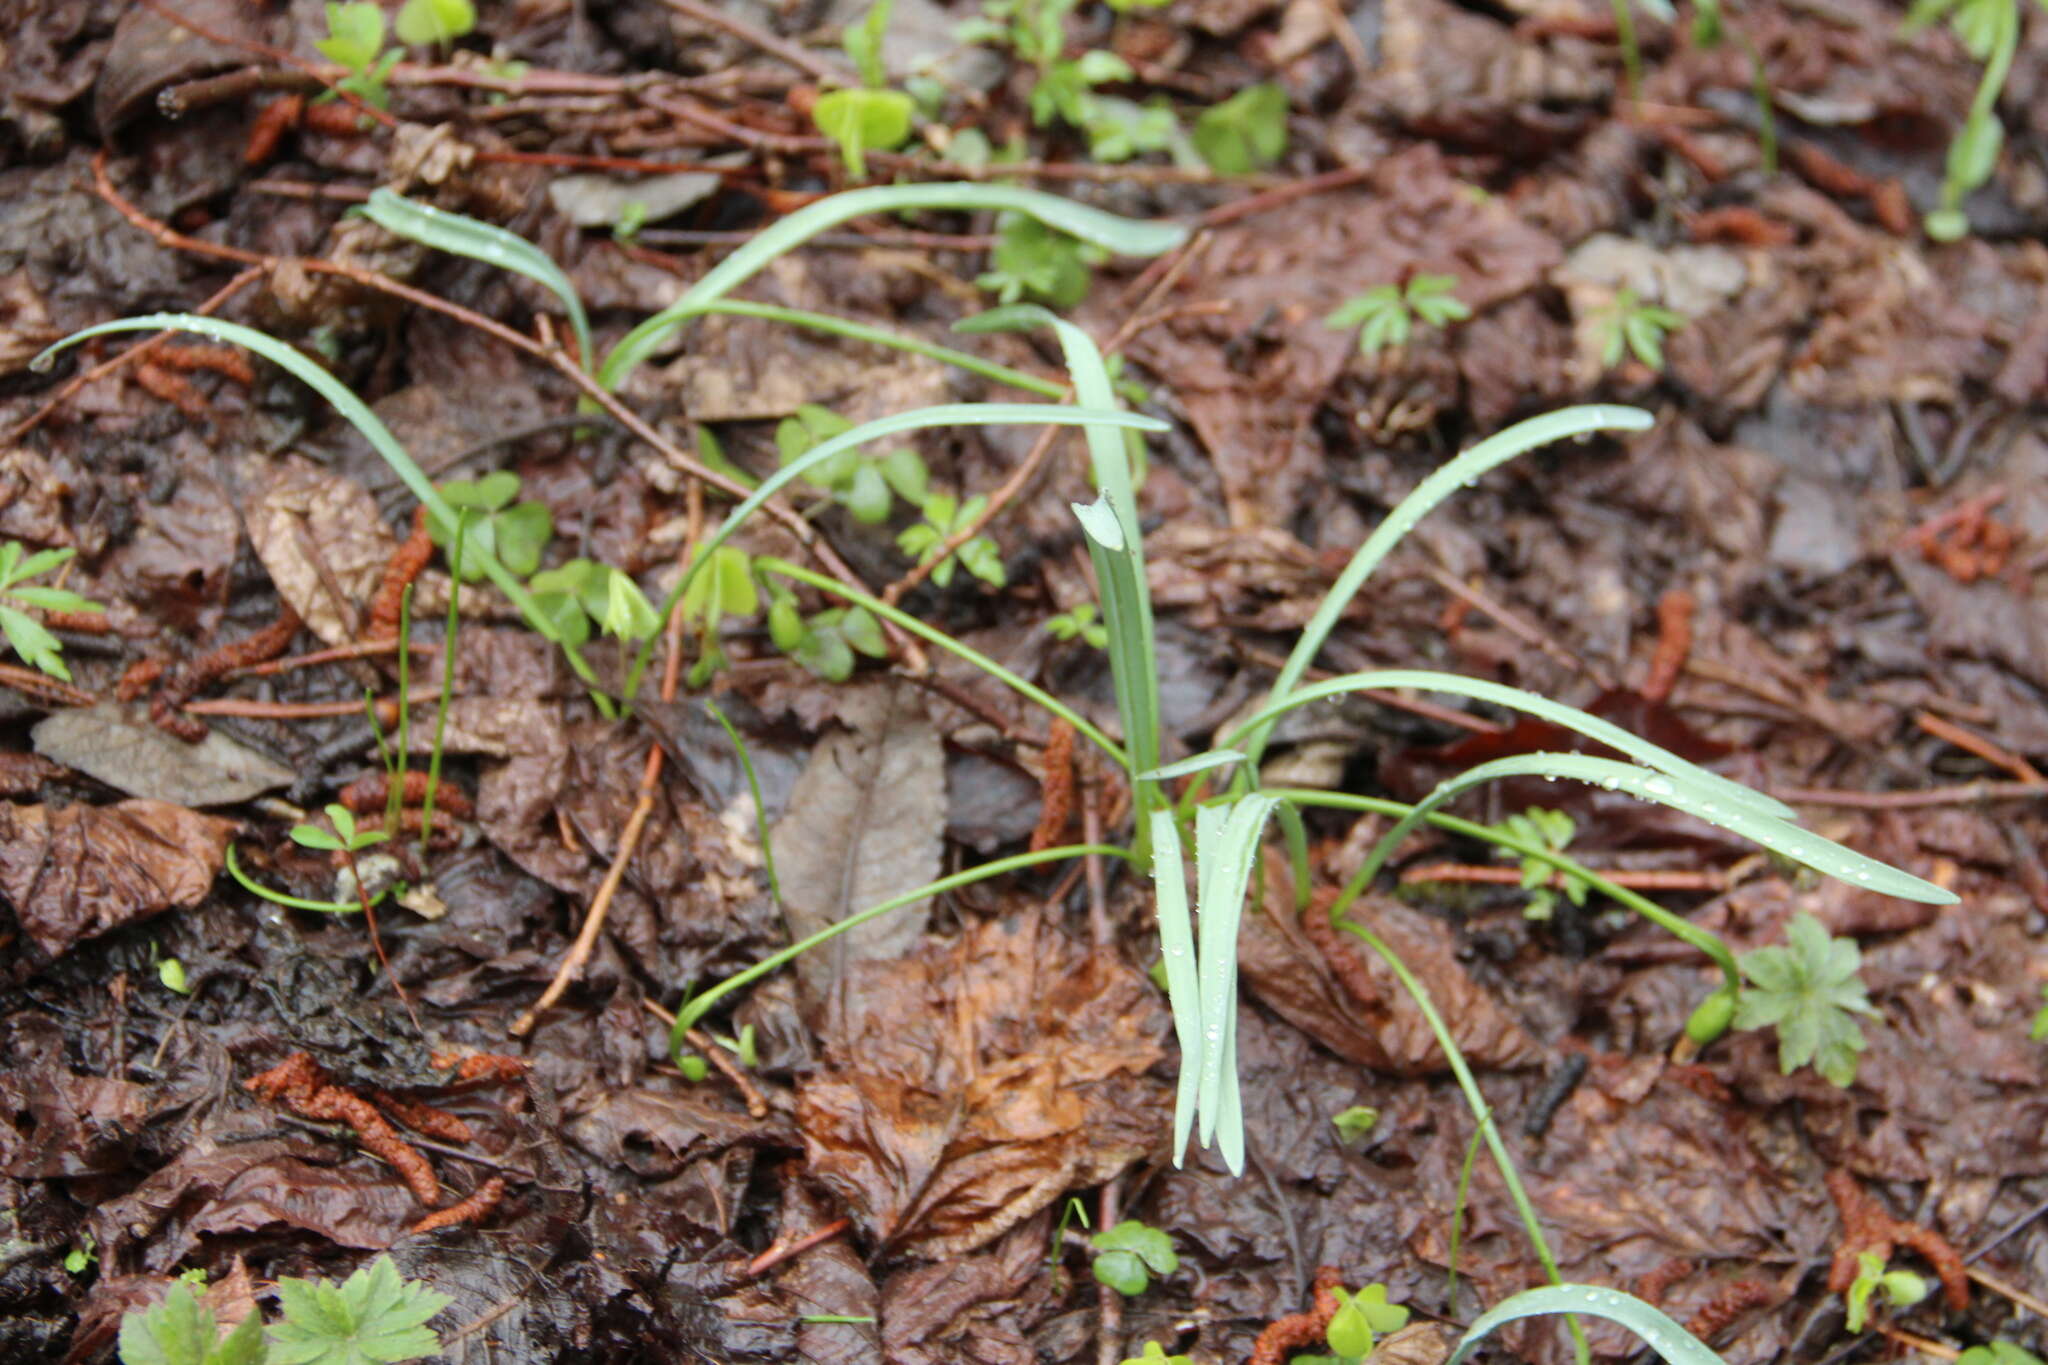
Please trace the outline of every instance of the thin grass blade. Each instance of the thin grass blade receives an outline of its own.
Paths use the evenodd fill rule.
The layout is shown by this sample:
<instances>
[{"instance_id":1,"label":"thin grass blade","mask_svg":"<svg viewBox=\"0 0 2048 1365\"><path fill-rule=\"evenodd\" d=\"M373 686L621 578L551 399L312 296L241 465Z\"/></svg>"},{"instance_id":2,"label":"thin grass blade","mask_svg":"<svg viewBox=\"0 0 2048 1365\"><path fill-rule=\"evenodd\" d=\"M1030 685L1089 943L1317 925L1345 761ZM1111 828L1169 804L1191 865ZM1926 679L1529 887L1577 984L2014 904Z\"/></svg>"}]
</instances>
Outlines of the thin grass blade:
<instances>
[{"instance_id":1,"label":"thin grass blade","mask_svg":"<svg viewBox=\"0 0 2048 1365\"><path fill-rule=\"evenodd\" d=\"M747 498L737 505L714 533L698 546L687 570L680 575L657 611L657 619L665 625L700 570L713 559L714 552L770 498L811 469L844 451L902 432L945 426L996 425L1103 425L1162 431L1166 425L1150 417L1119 411L1091 410L1052 404L955 404L934 406L865 423L824 442L769 475ZM642 644L629 671L623 696L630 702L662 632L657 630Z\"/></svg>"},{"instance_id":2,"label":"thin grass blade","mask_svg":"<svg viewBox=\"0 0 2048 1365\"><path fill-rule=\"evenodd\" d=\"M1788 821L1727 805L1671 774L1585 755L1551 753L1519 756L1483 763L1441 784L1382 837L1361 869L1358 884L1367 884L1396 846L1428 813L1469 788L1507 777L1530 775L1587 782L1673 808L1735 833L1814 870L1856 886L1911 901L1937 905L1955 904L1959 897L1927 881L1856 852Z\"/></svg>"},{"instance_id":3,"label":"thin grass blade","mask_svg":"<svg viewBox=\"0 0 2048 1365\"><path fill-rule=\"evenodd\" d=\"M1482 680L1428 670L1393 669L1353 673L1307 685L1266 706L1245 721L1231 737L1230 743L1246 742L1286 712L1328 698L1366 690L1407 689L1447 692L1522 712L1574 731L1674 777L1718 794L1708 799L1782 819L1796 819L1796 812L1782 802L1686 760L1610 722L1533 693Z\"/></svg>"},{"instance_id":4,"label":"thin grass blade","mask_svg":"<svg viewBox=\"0 0 2048 1365\"><path fill-rule=\"evenodd\" d=\"M964 183L937 183L870 187L829 196L779 220L731 254L673 304L639 324L606 355L598 374L599 382L613 391L677 329L783 254L821 232L858 216L924 209L1020 212L1108 251L1131 256L1156 256L1181 244L1188 232L1178 225L1126 219L1039 191L1007 186Z\"/></svg>"},{"instance_id":5,"label":"thin grass blade","mask_svg":"<svg viewBox=\"0 0 2048 1365\"><path fill-rule=\"evenodd\" d=\"M1200 989L1191 915L1186 893L1185 866L1179 835L1170 811L1155 811L1152 816L1152 867L1158 924L1169 997L1181 1059L1175 1111L1172 1155L1176 1167L1181 1166L1196 1112L1201 1053Z\"/></svg>"},{"instance_id":6,"label":"thin grass blade","mask_svg":"<svg viewBox=\"0 0 2048 1365\"><path fill-rule=\"evenodd\" d=\"M1653 425L1652 415L1639 409L1612 405L1589 405L1564 409L1519 423L1467 450L1425 478L1366 539L1310 619L1275 682L1271 696L1282 701L1290 696L1316 657L1339 618L1384 557L1425 516L1447 497L1497 466L1532 449L1565 438L1604 430L1641 431ZM1249 770L1255 770L1270 730L1269 720L1248 737Z\"/></svg>"},{"instance_id":7,"label":"thin grass blade","mask_svg":"<svg viewBox=\"0 0 2048 1365\"><path fill-rule=\"evenodd\" d=\"M300 351L258 330L216 318L179 314L154 314L113 321L82 330L50 346L31 365L44 369L57 352L95 336L121 332L167 330L191 332L244 347L278 365L309 386L353 425L451 538L459 527L456 513L377 415L341 382ZM595 688L596 678L577 649L564 640L518 580L482 545L470 545L467 553L514 605L531 628L560 647L581 680Z\"/></svg>"},{"instance_id":8,"label":"thin grass blade","mask_svg":"<svg viewBox=\"0 0 2048 1365\"><path fill-rule=\"evenodd\" d=\"M585 309L572 282L552 258L526 239L489 223L413 201L386 188L378 188L357 211L387 231L443 251L488 263L531 279L551 291L564 304L577 342L582 366L587 372L595 361L591 333Z\"/></svg>"}]
</instances>

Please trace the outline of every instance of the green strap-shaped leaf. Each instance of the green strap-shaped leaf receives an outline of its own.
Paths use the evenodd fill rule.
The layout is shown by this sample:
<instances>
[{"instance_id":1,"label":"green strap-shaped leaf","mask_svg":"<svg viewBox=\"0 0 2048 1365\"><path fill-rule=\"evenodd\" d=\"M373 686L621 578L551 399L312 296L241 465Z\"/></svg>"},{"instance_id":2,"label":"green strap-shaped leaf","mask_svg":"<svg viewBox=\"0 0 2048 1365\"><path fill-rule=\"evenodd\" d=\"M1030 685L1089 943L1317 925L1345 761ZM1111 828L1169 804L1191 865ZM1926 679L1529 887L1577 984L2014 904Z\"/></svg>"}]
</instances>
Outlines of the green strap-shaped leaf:
<instances>
[{"instance_id":1,"label":"green strap-shaped leaf","mask_svg":"<svg viewBox=\"0 0 2048 1365\"><path fill-rule=\"evenodd\" d=\"M1201 997L1191 913L1186 894L1185 866L1179 835L1171 811L1152 812L1152 867L1158 924L1169 997L1181 1056L1171 1153L1176 1167L1181 1165L1195 1116L1201 1060Z\"/></svg>"},{"instance_id":2,"label":"green strap-shaped leaf","mask_svg":"<svg viewBox=\"0 0 2048 1365\"><path fill-rule=\"evenodd\" d=\"M495 265L538 282L557 296L567 311L577 341L582 365L587 371L595 361L588 319L577 291L562 269L544 252L526 239L489 223L413 201L386 188L378 188L357 211L386 230L437 249Z\"/></svg>"},{"instance_id":3,"label":"green strap-shaped leaf","mask_svg":"<svg viewBox=\"0 0 2048 1365\"><path fill-rule=\"evenodd\" d=\"M1526 713L1576 732L1673 776L1718 794L1712 800L1784 819L1796 819L1796 812L1776 799L1696 765L1610 722L1536 694L1490 682L1429 670L1391 669L1349 674L1304 686L1262 708L1239 726L1227 743L1245 744L1262 734L1279 715L1316 701L1359 691L1403 688L1454 693Z\"/></svg>"},{"instance_id":4,"label":"green strap-shaped leaf","mask_svg":"<svg viewBox=\"0 0 2048 1365\"><path fill-rule=\"evenodd\" d=\"M1783 819L1725 803L1715 792L1687 783L1677 775L1585 755L1551 753L1519 756L1483 763L1439 785L1381 838L1352 884L1367 885L1397 845L1427 814L1464 790L1505 777L1531 775L1580 781L1619 791L1690 814L1753 841L1817 871L1855 885L1903 899L1937 905L1955 904L1959 897L1927 881L1856 852Z\"/></svg>"},{"instance_id":5,"label":"green strap-shaped leaf","mask_svg":"<svg viewBox=\"0 0 2048 1365\"><path fill-rule=\"evenodd\" d=\"M1178 225L1126 219L1038 191L1008 186L961 183L938 183L871 187L829 196L777 221L730 255L674 303L630 331L605 358L598 374L599 382L614 390L678 328L774 260L817 234L858 216L922 209L1022 212L1052 227L1115 253L1154 257L1182 243L1188 231Z\"/></svg>"},{"instance_id":6,"label":"green strap-shaped leaf","mask_svg":"<svg viewBox=\"0 0 2048 1365\"><path fill-rule=\"evenodd\" d=\"M1556 1313L1581 1313L1608 1319L1634 1332L1669 1365L1724 1365L1719 1356L1672 1318L1639 1298L1607 1288L1572 1283L1539 1287L1514 1295L1480 1316L1463 1337L1445 1365L1462 1365L1485 1338L1503 1324L1528 1317Z\"/></svg>"},{"instance_id":7,"label":"green strap-shaped leaf","mask_svg":"<svg viewBox=\"0 0 2048 1365\"><path fill-rule=\"evenodd\" d=\"M1382 559L1414 526L1443 500L1497 466L1532 449L1568 437L1604 430L1641 431L1654 424L1651 415L1639 409L1609 405L1590 405L1565 409L1521 422L1467 450L1425 478L1368 536L1310 619L1275 682L1272 697L1287 700L1315 658L1339 618ZM1246 747L1250 761L1247 771L1255 771L1271 727L1268 721L1250 735Z\"/></svg>"},{"instance_id":8,"label":"green strap-shaped leaf","mask_svg":"<svg viewBox=\"0 0 2048 1365\"><path fill-rule=\"evenodd\" d=\"M1238 986L1237 944L1250 876L1256 861L1264 826L1278 799L1256 793L1224 806L1205 806L1197 811L1197 874L1201 945L1198 964L1202 1012L1197 1105L1198 1136L1205 1146L1213 1143L1235 1175L1244 1171L1244 1133L1236 1058L1236 1029Z\"/></svg>"},{"instance_id":9,"label":"green strap-shaped leaf","mask_svg":"<svg viewBox=\"0 0 2048 1365\"><path fill-rule=\"evenodd\" d=\"M671 588L656 614L662 623L668 622L696 575L725 541L776 493L818 465L869 442L908 431L948 426L1049 424L1066 426L1098 424L1152 431L1166 430L1166 424L1155 419L1127 412L1084 409L1052 404L956 404L935 406L878 419L827 439L769 475L747 498L737 505L715 532L698 547L690 565ZM624 696L630 700L651 657L658 635L649 637L638 652L626 680Z\"/></svg>"},{"instance_id":10,"label":"green strap-shaped leaf","mask_svg":"<svg viewBox=\"0 0 2048 1365\"><path fill-rule=\"evenodd\" d=\"M32 362L32 368L45 369L56 353L92 337L119 332L170 330L195 333L242 346L279 365L309 386L351 423L441 526L445 536L452 537L458 524L455 511L377 415L351 390L313 360L287 344L252 328L215 318L181 314L153 314L104 323L76 333L50 346ZM468 552L538 634L558 644L580 678L595 688L595 677L577 649L561 638L552 620L537 606L521 582L481 545L472 544Z\"/></svg>"}]
</instances>

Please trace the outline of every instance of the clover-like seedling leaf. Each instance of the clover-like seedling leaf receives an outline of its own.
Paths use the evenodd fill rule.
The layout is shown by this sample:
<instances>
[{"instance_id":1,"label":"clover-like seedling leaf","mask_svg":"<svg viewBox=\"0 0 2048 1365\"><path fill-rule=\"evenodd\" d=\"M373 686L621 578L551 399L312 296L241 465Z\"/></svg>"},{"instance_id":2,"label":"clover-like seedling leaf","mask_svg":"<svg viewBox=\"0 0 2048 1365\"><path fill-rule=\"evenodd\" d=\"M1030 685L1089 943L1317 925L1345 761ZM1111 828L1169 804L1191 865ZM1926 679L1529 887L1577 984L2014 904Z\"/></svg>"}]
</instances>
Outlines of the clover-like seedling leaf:
<instances>
[{"instance_id":1,"label":"clover-like seedling leaf","mask_svg":"<svg viewBox=\"0 0 2048 1365\"><path fill-rule=\"evenodd\" d=\"M329 37L313 41L315 49L330 60L358 74L366 72L376 60L383 45L386 21L383 10L370 0L353 0L349 3L337 4L330 1L325 8Z\"/></svg>"},{"instance_id":2,"label":"clover-like seedling leaf","mask_svg":"<svg viewBox=\"0 0 2048 1365\"><path fill-rule=\"evenodd\" d=\"M422 1284L404 1280L389 1257L384 1255L337 1286L327 1282L284 1278L277 1283L285 1317L269 1329L271 1365L394 1365L440 1352L440 1339L424 1325L451 1302L450 1297Z\"/></svg>"},{"instance_id":3,"label":"clover-like seedling leaf","mask_svg":"<svg viewBox=\"0 0 2048 1365\"><path fill-rule=\"evenodd\" d=\"M1271 166L1286 151L1288 99L1285 91L1276 84L1254 84L1200 114L1191 133L1196 149L1213 170L1223 174L1244 174Z\"/></svg>"},{"instance_id":4,"label":"clover-like seedling leaf","mask_svg":"<svg viewBox=\"0 0 2048 1365\"><path fill-rule=\"evenodd\" d=\"M1350 1293L1340 1287L1333 1290L1340 1304L1326 1328L1326 1339L1333 1352L1341 1358L1359 1359L1370 1353L1374 1344L1375 1334L1366 1314Z\"/></svg>"},{"instance_id":5,"label":"clover-like seedling leaf","mask_svg":"<svg viewBox=\"0 0 2048 1365\"><path fill-rule=\"evenodd\" d=\"M712 621L728 616L749 616L759 609L758 589L753 577L750 557L736 546L722 545L716 549L704 571L694 575L684 595L681 607L686 619Z\"/></svg>"},{"instance_id":6,"label":"clover-like seedling leaf","mask_svg":"<svg viewBox=\"0 0 2048 1365\"><path fill-rule=\"evenodd\" d=\"M1138 1220L1126 1219L1096 1235L1090 1241L1096 1253L1092 1268L1096 1279L1128 1297L1142 1293L1149 1283L1149 1273L1165 1275L1177 1270L1178 1258L1169 1235Z\"/></svg>"},{"instance_id":7,"label":"clover-like seedling leaf","mask_svg":"<svg viewBox=\"0 0 2048 1365\"><path fill-rule=\"evenodd\" d=\"M1091 265L1101 259L1100 251L1027 215L1012 214L1001 224L991 258L992 269L976 278L977 287L995 292L1001 304L1012 304L1028 297L1060 309L1074 307L1086 297L1092 282Z\"/></svg>"},{"instance_id":8,"label":"clover-like seedling leaf","mask_svg":"<svg viewBox=\"0 0 2048 1365\"><path fill-rule=\"evenodd\" d=\"M910 95L894 90L850 89L833 91L820 96L813 108L813 122L823 134L837 142L850 173L858 179L866 176L865 150L891 150L901 145L910 135L915 104Z\"/></svg>"},{"instance_id":9,"label":"clover-like seedling leaf","mask_svg":"<svg viewBox=\"0 0 2048 1365\"><path fill-rule=\"evenodd\" d=\"M1192 1360L1188 1355L1179 1353L1168 1355L1157 1340L1148 1340L1140 1356L1124 1358L1120 1365L1192 1365Z\"/></svg>"},{"instance_id":10,"label":"clover-like seedling leaf","mask_svg":"<svg viewBox=\"0 0 2048 1365\"><path fill-rule=\"evenodd\" d=\"M1854 1015L1876 1015L1858 973L1861 952L1852 938L1831 938L1816 917L1802 911L1788 923L1786 946L1758 948L1743 956L1739 965L1751 984L1737 1002L1734 1026L1745 1030L1773 1026L1778 1030L1780 1070L1787 1074L1810 1062L1823 1077L1843 1088L1854 1082L1859 1053L1868 1046Z\"/></svg>"},{"instance_id":11,"label":"clover-like seedling leaf","mask_svg":"<svg viewBox=\"0 0 2048 1365\"><path fill-rule=\"evenodd\" d=\"M1998 1339L1984 1345L1974 1346L1964 1350L1957 1359L1956 1365L2048 1365L2040 1357L2009 1341Z\"/></svg>"},{"instance_id":12,"label":"clover-like seedling leaf","mask_svg":"<svg viewBox=\"0 0 2048 1365\"><path fill-rule=\"evenodd\" d=\"M394 28L401 42L417 45L444 45L468 34L475 29L476 15L471 0L406 0L395 19Z\"/></svg>"},{"instance_id":13,"label":"clover-like seedling leaf","mask_svg":"<svg viewBox=\"0 0 2048 1365\"><path fill-rule=\"evenodd\" d=\"M633 579L623 572L612 570L607 576L606 609L599 623L604 634L635 641L647 639L659 627L659 619L654 609Z\"/></svg>"}]
</instances>

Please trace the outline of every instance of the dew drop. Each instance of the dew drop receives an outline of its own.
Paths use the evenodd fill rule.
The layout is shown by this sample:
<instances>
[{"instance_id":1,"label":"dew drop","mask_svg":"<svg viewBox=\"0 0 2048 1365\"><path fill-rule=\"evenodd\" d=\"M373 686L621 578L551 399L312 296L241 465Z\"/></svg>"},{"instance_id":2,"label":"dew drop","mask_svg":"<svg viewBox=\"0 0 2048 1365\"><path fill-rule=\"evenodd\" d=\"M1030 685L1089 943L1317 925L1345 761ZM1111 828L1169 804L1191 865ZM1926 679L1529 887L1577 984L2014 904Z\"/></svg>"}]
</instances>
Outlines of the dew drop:
<instances>
[{"instance_id":1,"label":"dew drop","mask_svg":"<svg viewBox=\"0 0 2048 1365\"><path fill-rule=\"evenodd\" d=\"M1670 783L1662 778L1651 778L1643 782L1642 789L1646 794L1656 797L1667 797L1673 795L1674 789Z\"/></svg>"}]
</instances>

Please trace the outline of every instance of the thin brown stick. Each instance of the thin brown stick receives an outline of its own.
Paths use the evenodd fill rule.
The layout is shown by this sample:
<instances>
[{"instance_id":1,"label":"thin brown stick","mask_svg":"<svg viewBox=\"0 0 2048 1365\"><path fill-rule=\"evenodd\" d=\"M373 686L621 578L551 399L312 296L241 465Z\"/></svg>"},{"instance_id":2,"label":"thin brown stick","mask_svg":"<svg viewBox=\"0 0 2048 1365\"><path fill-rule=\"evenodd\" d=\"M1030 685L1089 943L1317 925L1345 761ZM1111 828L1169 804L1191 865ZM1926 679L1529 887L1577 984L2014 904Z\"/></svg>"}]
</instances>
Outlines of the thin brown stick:
<instances>
[{"instance_id":1,"label":"thin brown stick","mask_svg":"<svg viewBox=\"0 0 2048 1365\"><path fill-rule=\"evenodd\" d=\"M1915 712L1915 722L1925 732L2010 772L2020 781L2033 784L2042 784L2048 781L2028 760L1955 723L1923 710Z\"/></svg>"},{"instance_id":2,"label":"thin brown stick","mask_svg":"<svg viewBox=\"0 0 2048 1365\"><path fill-rule=\"evenodd\" d=\"M269 62L297 70L335 93L360 112L389 128L397 127L398 120L386 111L374 107L352 92L339 89L336 83L347 74L344 68L335 65L325 76L317 65L282 49L258 42L221 33L196 22L158 0L142 0L143 4L168 22L221 46L254 54Z\"/></svg>"},{"instance_id":3,"label":"thin brown stick","mask_svg":"<svg viewBox=\"0 0 2048 1365\"><path fill-rule=\"evenodd\" d=\"M2048 784L2016 781L1981 781L1956 786L1910 791L1872 793L1829 789L1795 788L1772 788L1770 795L1788 803L1872 810L1891 810L1992 801L2048 799Z\"/></svg>"},{"instance_id":4,"label":"thin brown stick","mask_svg":"<svg viewBox=\"0 0 2048 1365\"><path fill-rule=\"evenodd\" d=\"M1344 51L1358 81L1362 84L1369 82L1374 74L1372 59L1362 39L1353 27L1341 0L1321 0L1321 7L1332 36Z\"/></svg>"},{"instance_id":5,"label":"thin brown stick","mask_svg":"<svg viewBox=\"0 0 2048 1365\"><path fill-rule=\"evenodd\" d=\"M89 707L95 704L98 698L58 679L35 670L10 664L0 664L0 685L64 706Z\"/></svg>"},{"instance_id":6,"label":"thin brown stick","mask_svg":"<svg viewBox=\"0 0 2048 1365\"><path fill-rule=\"evenodd\" d=\"M756 1278L785 1261L844 1232L851 1226L850 1219L840 1218L808 1233L785 1241L779 1241L748 1263L745 1272L747 1279Z\"/></svg>"},{"instance_id":7,"label":"thin brown stick","mask_svg":"<svg viewBox=\"0 0 2048 1365\"><path fill-rule=\"evenodd\" d=\"M0 441L9 444L17 442L49 417L55 410L89 384L114 373L129 364L148 358L159 345L176 334L165 330L77 375L38 409L9 431ZM207 316L215 312L263 274L262 268L253 266L238 274L219 290L192 310L196 315Z\"/></svg>"},{"instance_id":8,"label":"thin brown stick","mask_svg":"<svg viewBox=\"0 0 2048 1365\"><path fill-rule=\"evenodd\" d=\"M789 64L819 80L849 87L856 87L861 83L857 75L817 56L789 41L748 23L721 9L699 3L695 0L661 0L664 5L702 24L719 29Z\"/></svg>"},{"instance_id":9,"label":"thin brown stick","mask_svg":"<svg viewBox=\"0 0 2048 1365\"><path fill-rule=\"evenodd\" d=\"M1718 872L1669 869L1592 869L1605 879L1623 887L1640 890L1717 892L1726 889L1726 877ZM1405 869L1399 879L1402 884L1437 882L1518 885L1522 884L1522 872L1516 868L1448 862L1438 862ZM1554 873L1548 885L1561 890L1565 884L1564 873Z\"/></svg>"},{"instance_id":10,"label":"thin brown stick","mask_svg":"<svg viewBox=\"0 0 2048 1365\"><path fill-rule=\"evenodd\" d=\"M338 646L265 662L231 670L221 676L222 680L259 676L270 676L302 668L393 654L397 653L398 643L394 638ZM416 657L435 657L442 651L429 643L410 642L409 651Z\"/></svg>"},{"instance_id":11,"label":"thin brown stick","mask_svg":"<svg viewBox=\"0 0 2048 1365\"><path fill-rule=\"evenodd\" d=\"M661 748L651 746L636 798L621 835L615 855L587 911L582 928L538 1001L512 1024L508 1031L514 1038L529 1035L541 1015L551 1008L577 978L589 959L608 916L609 907L623 878L653 807L661 766Z\"/></svg>"},{"instance_id":12,"label":"thin brown stick","mask_svg":"<svg viewBox=\"0 0 2048 1365\"><path fill-rule=\"evenodd\" d=\"M743 1068L738 1065L714 1039L700 1030L694 1028L685 1031L687 1040L706 1057L711 1065L727 1077L740 1092L750 1116L758 1119L766 1117L769 1112L767 1100ZM643 1008L672 1029L676 1021L675 1015L654 1002L643 999Z\"/></svg>"}]
</instances>

